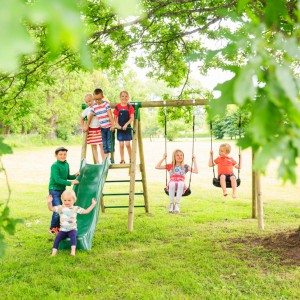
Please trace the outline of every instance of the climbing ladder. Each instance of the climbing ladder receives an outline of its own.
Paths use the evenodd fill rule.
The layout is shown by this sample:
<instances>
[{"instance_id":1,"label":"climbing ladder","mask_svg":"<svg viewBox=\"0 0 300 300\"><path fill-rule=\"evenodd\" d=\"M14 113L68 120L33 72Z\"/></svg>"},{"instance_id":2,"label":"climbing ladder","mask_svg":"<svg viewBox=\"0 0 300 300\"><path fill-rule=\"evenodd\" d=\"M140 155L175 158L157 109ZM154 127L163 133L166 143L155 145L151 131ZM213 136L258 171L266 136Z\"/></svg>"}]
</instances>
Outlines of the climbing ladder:
<instances>
[{"instance_id":1,"label":"climbing ladder","mask_svg":"<svg viewBox=\"0 0 300 300\"><path fill-rule=\"evenodd\" d=\"M119 169L128 169L129 173L130 179L108 180L104 183L129 183L129 193L103 193L101 201L101 210L104 214L105 209L112 208L128 208L128 230L133 231L134 209L136 207L145 207L145 212L150 213L149 205L147 188L146 177L145 162L144 157L142 135L141 131L140 114L140 102L135 103L131 103L135 109L135 113L133 125L132 136L132 155L130 164L112 164L109 166L110 172ZM129 196L129 201L128 205L105 205L104 198L109 196ZM135 195L142 195L144 200L144 205L135 205ZM82 159L86 157L86 133L83 137L82 150ZM135 192L135 186L137 182L141 182L143 191L141 192ZM136 179L137 171L137 167L141 173L141 179ZM137 154L139 152L140 163L141 164L137 165Z\"/></svg>"}]
</instances>

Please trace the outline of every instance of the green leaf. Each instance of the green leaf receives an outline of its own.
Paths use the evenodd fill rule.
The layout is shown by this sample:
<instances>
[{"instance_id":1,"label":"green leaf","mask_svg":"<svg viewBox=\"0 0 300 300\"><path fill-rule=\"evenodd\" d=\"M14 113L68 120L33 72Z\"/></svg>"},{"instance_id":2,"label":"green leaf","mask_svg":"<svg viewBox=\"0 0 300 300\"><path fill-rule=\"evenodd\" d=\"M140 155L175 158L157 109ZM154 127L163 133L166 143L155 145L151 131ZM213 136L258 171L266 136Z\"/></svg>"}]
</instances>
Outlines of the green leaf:
<instances>
[{"instance_id":1,"label":"green leaf","mask_svg":"<svg viewBox=\"0 0 300 300\"><path fill-rule=\"evenodd\" d=\"M277 26L275 27L279 28L281 18L287 15L286 1L282 0L275 0L277 1L271 0L267 0L266 2L265 15L266 23L269 27L273 26Z\"/></svg>"},{"instance_id":2,"label":"green leaf","mask_svg":"<svg viewBox=\"0 0 300 300\"><path fill-rule=\"evenodd\" d=\"M33 42L30 37L28 32L24 25L24 11L26 11L26 7L22 0L0 0L0 29L0 40L1 44L0 51L0 70L4 72L12 72L16 71L19 66L19 57L24 54L29 54L35 52L35 47Z\"/></svg>"},{"instance_id":3,"label":"green leaf","mask_svg":"<svg viewBox=\"0 0 300 300\"><path fill-rule=\"evenodd\" d=\"M11 154L13 153L12 148L8 145L4 143L4 137L0 137L0 156L4 155L5 154Z\"/></svg>"},{"instance_id":4,"label":"green leaf","mask_svg":"<svg viewBox=\"0 0 300 300\"><path fill-rule=\"evenodd\" d=\"M221 114L219 115L225 114L227 105L230 104L235 103L233 102L234 96L233 98L234 82L234 78L230 80L216 86L214 90L217 91L221 92L221 96L217 99L212 100L211 103L211 108L214 114Z\"/></svg>"},{"instance_id":5,"label":"green leaf","mask_svg":"<svg viewBox=\"0 0 300 300\"><path fill-rule=\"evenodd\" d=\"M287 39L283 39L285 38L280 34L278 38L282 43L284 48L291 58L295 58L299 59L300 57L300 52L298 42L296 38L295 37L291 37Z\"/></svg>"},{"instance_id":6,"label":"green leaf","mask_svg":"<svg viewBox=\"0 0 300 300\"><path fill-rule=\"evenodd\" d=\"M82 62L86 67L90 68L91 60L88 56L89 51L87 49L87 35L81 17L78 1L68 0L60 1L62 0L38 0L28 11L28 18L34 23L45 25L47 29L47 34L46 39L48 46L51 51L51 57L52 59L56 58L62 49L66 47L74 52L81 52ZM82 6L85 2L84 0Z\"/></svg>"},{"instance_id":7,"label":"green leaf","mask_svg":"<svg viewBox=\"0 0 300 300\"><path fill-rule=\"evenodd\" d=\"M244 11L245 11L248 4L250 0L239 0L238 2L237 9L238 13L244 13Z\"/></svg>"},{"instance_id":8,"label":"green leaf","mask_svg":"<svg viewBox=\"0 0 300 300\"><path fill-rule=\"evenodd\" d=\"M277 64L275 72L279 83L285 92L286 94L293 102L296 101L296 98L298 94L298 90L297 87L290 70L288 67L284 66L278 66Z\"/></svg>"},{"instance_id":9,"label":"green leaf","mask_svg":"<svg viewBox=\"0 0 300 300\"><path fill-rule=\"evenodd\" d=\"M254 71L252 67L247 66L243 67L242 67L239 73L237 73L236 79L234 85L234 98L237 104L243 105L247 99L253 100L255 96L256 92L256 88L254 86L253 81Z\"/></svg>"}]
</instances>

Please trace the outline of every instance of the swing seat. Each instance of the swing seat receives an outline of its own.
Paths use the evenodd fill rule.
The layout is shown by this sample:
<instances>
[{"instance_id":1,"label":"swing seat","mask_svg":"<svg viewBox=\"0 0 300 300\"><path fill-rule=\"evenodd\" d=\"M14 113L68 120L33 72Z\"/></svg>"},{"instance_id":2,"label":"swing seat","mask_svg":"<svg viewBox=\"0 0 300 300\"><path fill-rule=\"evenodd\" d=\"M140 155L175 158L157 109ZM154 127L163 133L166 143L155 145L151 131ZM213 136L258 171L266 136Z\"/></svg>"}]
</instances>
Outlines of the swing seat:
<instances>
[{"instance_id":1,"label":"swing seat","mask_svg":"<svg viewBox=\"0 0 300 300\"><path fill-rule=\"evenodd\" d=\"M191 191L189 187L188 187L184 193L182 195L183 197L188 196L191 194ZM164 188L165 193L168 195L169 195L169 190L168 192L167 188ZM175 195L176 197L176 193L175 191Z\"/></svg>"},{"instance_id":2,"label":"swing seat","mask_svg":"<svg viewBox=\"0 0 300 300\"><path fill-rule=\"evenodd\" d=\"M217 178L213 178L213 182L212 182L214 186L219 187L221 187L220 180ZM231 181L226 181L226 188L231 188ZM237 187L239 186L241 182L240 178L237 178Z\"/></svg>"}]
</instances>

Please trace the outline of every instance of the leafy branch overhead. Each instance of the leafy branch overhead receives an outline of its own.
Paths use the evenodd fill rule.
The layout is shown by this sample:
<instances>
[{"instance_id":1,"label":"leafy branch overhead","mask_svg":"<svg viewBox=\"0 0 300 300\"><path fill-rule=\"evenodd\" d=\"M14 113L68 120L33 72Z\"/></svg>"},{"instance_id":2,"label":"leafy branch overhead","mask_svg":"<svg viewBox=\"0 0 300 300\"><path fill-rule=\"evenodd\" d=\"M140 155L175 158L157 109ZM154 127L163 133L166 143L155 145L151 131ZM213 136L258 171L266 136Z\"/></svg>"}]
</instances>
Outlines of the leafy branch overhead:
<instances>
[{"instance_id":1,"label":"leafy branch overhead","mask_svg":"<svg viewBox=\"0 0 300 300\"><path fill-rule=\"evenodd\" d=\"M270 159L280 158L279 177L296 182L296 160L300 152L299 140L300 134L299 79L299 0L260 0L256 1L244 0L227 1L223 0L178 0L174 1L146 0L67 1L55 0L26 1L14 0L6 8L14 19L9 19L5 25L1 18L2 28L9 28L5 34L0 36L1 46L0 67L4 72L0 77L1 106L5 113L19 113L23 108L19 103L23 93L36 89L41 83L55 84L54 70L60 67L69 72L91 68L109 70L118 74L129 57L134 56L137 64L147 70L149 76L164 80L171 87L183 87L190 73L192 64L197 63L202 74L212 69L218 69L231 74L231 79L219 85L214 89L220 93L220 98L211 101L210 118L225 113L227 104L235 104L244 110L248 110L251 118L242 146L245 148L252 147L258 152L255 167L264 170ZM8 62L20 57L19 66ZM13 26L15 20L21 20L19 24ZM12 67L15 72L8 72Z\"/></svg>"}]
</instances>

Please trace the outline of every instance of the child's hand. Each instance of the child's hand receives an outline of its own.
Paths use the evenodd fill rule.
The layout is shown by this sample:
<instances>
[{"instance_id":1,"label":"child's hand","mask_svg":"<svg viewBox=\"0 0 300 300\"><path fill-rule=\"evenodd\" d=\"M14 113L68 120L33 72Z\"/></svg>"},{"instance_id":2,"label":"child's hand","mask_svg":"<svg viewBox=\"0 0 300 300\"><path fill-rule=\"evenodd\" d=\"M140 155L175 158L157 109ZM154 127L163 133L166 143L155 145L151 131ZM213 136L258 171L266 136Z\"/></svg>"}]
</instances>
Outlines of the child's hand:
<instances>
[{"instance_id":1,"label":"child's hand","mask_svg":"<svg viewBox=\"0 0 300 300\"><path fill-rule=\"evenodd\" d=\"M92 198L92 204L95 205L96 205L96 201L97 202L95 198Z\"/></svg>"},{"instance_id":2,"label":"child's hand","mask_svg":"<svg viewBox=\"0 0 300 300\"><path fill-rule=\"evenodd\" d=\"M163 158L164 159L168 158L167 157L167 153L164 153Z\"/></svg>"},{"instance_id":3,"label":"child's hand","mask_svg":"<svg viewBox=\"0 0 300 300\"><path fill-rule=\"evenodd\" d=\"M211 155L213 155L213 151L211 149L210 154Z\"/></svg>"},{"instance_id":4,"label":"child's hand","mask_svg":"<svg viewBox=\"0 0 300 300\"><path fill-rule=\"evenodd\" d=\"M196 156L194 154L192 157L192 160L195 160L196 158Z\"/></svg>"},{"instance_id":5,"label":"child's hand","mask_svg":"<svg viewBox=\"0 0 300 300\"><path fill-rule=\"evenodd\" d=\"M48 203L52 202L53 198L52 195L49 194L46 198Z\"/></svg>"},{"instance_id":6,"label":"child's hand","mask_svg":"<svg viewBox=\"0 0 300 300\"><path fill-rule=\"evenodd\" d=\"M76 180L71 180L72 185L78 184L79 182L79 181L75 179Z\"/></svg>"},{"instance_id":7,"label":"child's hand","mask_svg":"<svg viewBox=\"0 0 300 300\"><path fill-rule=\"evenodd\" d=\"M76 173L75 174L76 177L80 175L80 172L78 172Z\"/></svg>"},{"instance_id":8,"label":"child's hand","mask_svg":"<svg viewBox=\"0 0 300 300\"><path fill-rule=\"evenodd\" d=\"M83 132L87 132L88 131L88 127L86 126L83 127Z\"/></svg>"},{"instance_id":9,"label":"child's hand","mask_svg":"<svg viewBox=\"0 0 300 300\"><path fill-rule=\"evenodd\" d=\"M125 124L122 129L125 131L127 129L127 125Z\"/></svg>"},{"instance_id":10,"label":"child's hand","mask_svg":"<svg viewBox=\"0 0 300 300\"><path fill-rule=\"evenodd\" d=\"M114 125L113 127L112 125L110 128L110 132L111 130L113 132L115 129Z\"/></svg>"}]
</instances>

